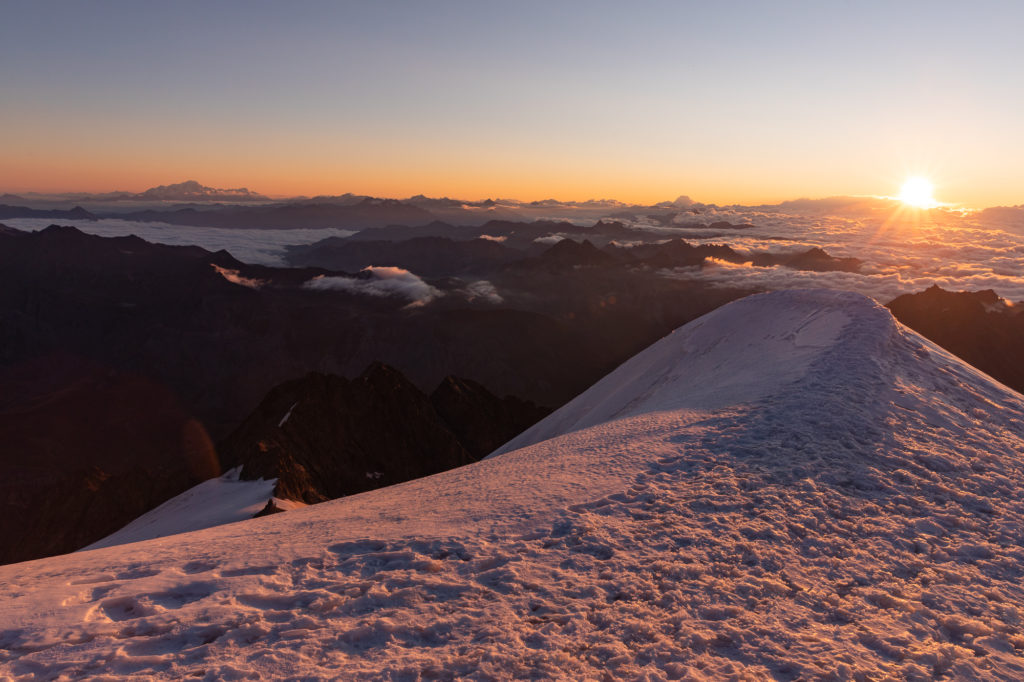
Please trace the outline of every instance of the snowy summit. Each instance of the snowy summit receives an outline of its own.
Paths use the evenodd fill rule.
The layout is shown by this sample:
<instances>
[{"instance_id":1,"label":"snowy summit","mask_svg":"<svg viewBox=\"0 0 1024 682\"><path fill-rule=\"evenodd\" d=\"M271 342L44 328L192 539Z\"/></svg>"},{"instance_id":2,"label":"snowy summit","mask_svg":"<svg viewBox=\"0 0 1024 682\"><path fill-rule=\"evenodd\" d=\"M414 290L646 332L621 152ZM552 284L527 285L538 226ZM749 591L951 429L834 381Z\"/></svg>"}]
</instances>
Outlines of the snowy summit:
<instances>
[{"instance_id":1,"label":"snowy summit","mask_svg":"<svg viewBox=\"0 0 1024 682\"><path fill-rule=\"evenodd\" d=\"M423 479L269 517L0 568L0 673L16 676L134 675L161 678L243 679L260 677L377 679L542 677L579 679L870 678L1024 678L1023 504L1024 398L898 324L886 309L860 294L812 290L757 295L726 305L662 339L484 461Z\"/></svg>"}]
</instances>

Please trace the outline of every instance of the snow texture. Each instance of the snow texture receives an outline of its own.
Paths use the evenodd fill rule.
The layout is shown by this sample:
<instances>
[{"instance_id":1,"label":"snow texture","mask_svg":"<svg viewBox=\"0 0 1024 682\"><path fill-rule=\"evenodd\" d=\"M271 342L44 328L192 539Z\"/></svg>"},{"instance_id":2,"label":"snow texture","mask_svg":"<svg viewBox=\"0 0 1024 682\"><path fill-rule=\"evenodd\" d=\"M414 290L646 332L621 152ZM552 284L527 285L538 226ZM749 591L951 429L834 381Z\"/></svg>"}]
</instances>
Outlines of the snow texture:
<instances>
[{"instance_id":1,"label":"snow texture","mask_svg":"<svg viewBox=\"0 0 1024 682\"><path fill-rule=\"evenodd\" d=\"M749 297L706 316L646 350L509 446L534 443L436 476L268 517L149 541L0 567L0 674L43 678L114 675L159 678L501 679L511 677L578 679L1021 679L1024 675L1023 503L1024 399L898 324L883 307L857 293L795 290Z\"/></svg>"}]
</instances>

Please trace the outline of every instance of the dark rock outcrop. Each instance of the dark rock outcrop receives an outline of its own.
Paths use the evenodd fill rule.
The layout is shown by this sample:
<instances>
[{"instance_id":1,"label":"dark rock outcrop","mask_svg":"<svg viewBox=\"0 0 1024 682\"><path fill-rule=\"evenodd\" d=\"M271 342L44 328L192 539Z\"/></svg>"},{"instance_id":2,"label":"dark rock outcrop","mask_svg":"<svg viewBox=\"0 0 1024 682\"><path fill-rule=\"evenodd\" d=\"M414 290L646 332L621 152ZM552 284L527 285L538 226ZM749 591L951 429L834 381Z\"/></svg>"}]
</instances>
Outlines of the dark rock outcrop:
<instances>
[{"instance_id":1,"label":"dark rock outcrop","mask_svg":"<svg viewBox=\"0 0 1024 682\"><path fill-rule=\"evenodd\" d=\"M54 209L39 209L12 205L0 204L0 219L25 218L35 218L69 220L86 220L93 221L99 218L80 206L76 206L70 210Z\"/></svg>"},{"instance_id":2,"label":"dark rock outcrop","mask_svg":"<svg viewBox=\"0 0 1024 682\"><path fill-rule=\"evenodd\" d=\"M793 269L823 272L833 271L858 272L863 264L862 260L850 257L844 258L833 257L821 248L814 247L805 251L794 253L754 253L751 258L753 265L764 267L779 265Z\"/></svg>"},{"instance_id":3,"label":"dark rock outcrop","mask_svg":"<svg viewBox=\"0 0 1024 682\"><path fill-rule=\"evenodd\" d=\"M438 414L455 435L466 450L476 459L484 457L550 413L549 409L513 396L498 398L480 384L470 380L448 376L430 396L430 402Z\"/></svg>"},{"instance_id":4,"label":"dark rock outcrop","mask_svg":"<svg viewBox=\"0 0 1024 682\"><path fill-rule=\"evenodd\" d=\"M376 362L354 380L316 373L282 384L271 391L257 409L219 446L220 460L225 469L242 466L241 479L276 478L275 496L309 504L374 489L433 474L478 460L546 415L550 411L514 397L498 398L476 382L448 376L429 398L395 369Z\"/></svg>"},{"instance_id":5,"label":"dark rock outcrop","mask_svg":"<svg viewBox=\"0 0 1024 682\"><path fill-rule=\"evenodd\" d=\"M329 238L307 246L292 247L289 252L289 263L300 266L312 266L353 272L369 266L397 266L411 271L420 276L448 276L489 270L522 257L522 253L490 240L480 239L457 241L445 237L425 236L398 242L384 241L365 241L336 238Z\"/></svg>"},{"instance_id":6,"label":"dark rock outcrop","mask_svg":"<svg viewBox=\"0 0 1024 682\"><path fill-rule=\"evenodd\" d=\"M247 480L277 478L276 496L309 504L399 483L467 464L474 460L433 408L428 397L395 369L375 362L360 376L352 381L336 376L314 373L276 387L219 449L223 468L243 467L241 477Z\"/></svg>"},{"instance_id":7,"label":"dark rock outcrop","mask_svg":"<svg viewBox=\"0 0 1024 682\"><path fill-rule=\"evenodd\" d=\"M352 204L293 202L256 206L234 206L197 210L191 207L173 210L147 210L114 215L121 218L146 222L156 221L179 225L228 228L306 229L334 228L363 229L369 227L381 227L397 223L419 225L431 222L435 216L420 208L397 200L367 198Z\"/></svg>"},{"instance_id":8,"label":"dark rock outcrop","mask_svg":"<svg viewBox=\"0 0 1024 682\"><path fill-rule=\"evenodd\" d=\"M512 269L528 271L543 271L555 273L578 268L593 268L611 265L617 262L613 256L597 248L588 240L577 241L570 239L562 239L547 249L537 257L519 261L508 266Z\"/></svg>"},{"instance_id":9,"label":"dark rock outcrop","mask_svg":"<svg viewBox=\"0 0 1024 682\"><path fill-rule=\"evenodd\" d=\"M899 296L886 305L899 321L1015 390L1024 393L1024 304L1013 305L1002 299L992 290L951 292L934 285L923 292Z\"/></svg>"},{"instance_id":10,"label":"dark rock outcrop","mask_svg":"<svg viewBox=\"0 0 1024 682\"><path fill-rule=\"evenodd\" d=\"M675 239L659 244L646 244L625 248L614 249L614 253L621 253L625 257L653 268L667 268L699 266L708 258L740 263L747 259L726 244L691 244L683 239ZM615 247L607 247L611 250Z\"/></svg>"},{"instance_id":11,"label":"dark rock outcrop","mask_svg":"<svg viewBox=\"0 0 1024 682\"><path fill-rule=\"evenodd\" d=\"M286 510L278 507L273 498L267 500L266 504L260 511L253 515L253 518L259 518L285 512Z\"/></svg>"},{"instance_id":12,"label":"dark rock outcrop","mask_svg":"<svg viewBox=\"0 0 1024 682\"><path fill-rule=\"evenodd\" d=\"M172 391L145 378L122 373L71 356L50 356L25 365L0 368L0 438L0 563L9 563L74 551L115 531L142 514L197 483L220 473L213 447L201 424L184 411Z\"/></svg>"}]
</instances>

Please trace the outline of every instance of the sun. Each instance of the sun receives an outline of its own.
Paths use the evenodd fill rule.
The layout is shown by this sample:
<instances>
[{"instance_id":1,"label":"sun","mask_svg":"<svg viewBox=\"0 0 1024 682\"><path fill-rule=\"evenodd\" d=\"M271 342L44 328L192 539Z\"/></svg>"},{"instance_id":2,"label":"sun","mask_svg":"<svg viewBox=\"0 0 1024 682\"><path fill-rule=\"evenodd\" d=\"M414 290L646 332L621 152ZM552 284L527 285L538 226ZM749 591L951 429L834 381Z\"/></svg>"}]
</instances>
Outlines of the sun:
<instances>
[{"instance_id":1,"label":"sun","mask_svg":"<svg viewBox=\"0 0 1024 682\"><path fill-rule=\"evenodd\" d=\"M912 207L925 209L930 208L934 208L940 204L933 197L934 188L933 184L926 178L915 176L907 179L902 187L898 198L904 203Z\"/></svg>"}]
</instances>

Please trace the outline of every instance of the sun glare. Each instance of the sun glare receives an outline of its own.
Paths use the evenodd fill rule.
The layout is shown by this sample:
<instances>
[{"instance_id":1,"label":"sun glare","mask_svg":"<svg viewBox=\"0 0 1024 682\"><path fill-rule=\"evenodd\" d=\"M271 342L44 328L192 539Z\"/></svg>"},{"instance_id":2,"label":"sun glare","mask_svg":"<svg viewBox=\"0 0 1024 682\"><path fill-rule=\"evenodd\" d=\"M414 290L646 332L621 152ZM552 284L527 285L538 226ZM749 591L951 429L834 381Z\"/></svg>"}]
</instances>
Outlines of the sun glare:
<instances>
[{"instance_id":1,"label":"sun glare","mask_svg":"<svg viewBox=\"0 0 1024 682\"><path fill-rule=\"evenodd\" d=\"M915 208L932 208L939 205L933 196L934 188L931 182L925 178L921 177L911 177L906 180L902 187L898 198L904 203Z\"/></svg>"}]
</instances>

